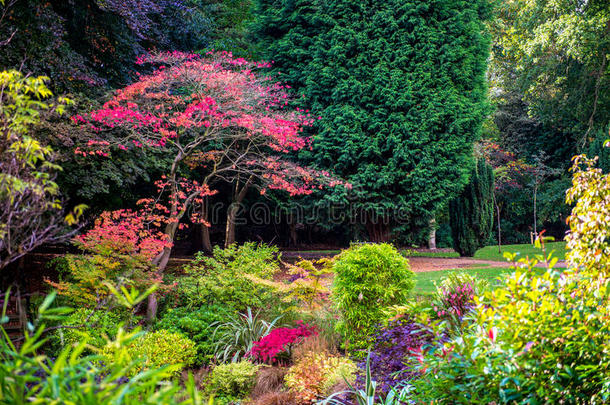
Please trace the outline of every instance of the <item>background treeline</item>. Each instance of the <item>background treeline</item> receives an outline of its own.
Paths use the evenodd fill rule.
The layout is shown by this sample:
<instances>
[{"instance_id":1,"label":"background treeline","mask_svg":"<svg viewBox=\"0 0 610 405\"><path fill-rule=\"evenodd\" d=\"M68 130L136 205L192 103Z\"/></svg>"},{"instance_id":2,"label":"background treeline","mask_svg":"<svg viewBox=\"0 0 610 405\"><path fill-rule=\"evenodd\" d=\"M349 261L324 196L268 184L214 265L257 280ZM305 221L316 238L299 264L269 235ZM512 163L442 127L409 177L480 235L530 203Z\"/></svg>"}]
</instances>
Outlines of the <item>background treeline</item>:
<instances>
[{"instance_id":1,"label":"background treeline","mask_svg":"<svg viewBox=\"0 0 610 405\"><path fill-rule=\"evenodd\" d=\"M599 156L603 169L610 169L610 155L601 147L608 134L610 103L610 6L603 0L583 2L506 0L497 2L440 0L431 1L265 0L75 0L71 1L9 0L2 6L0 68L16 68L29 75L48 75L54 95L67 95L76 101L72 113L91 110L107 100L109 92L133 82L142 68L135 64L137 56L149 50L228 50L241 57L273 61L272 72L291 86L304 108L321 117L312 128L313 150L300 153L302 162L334 173L353 184L351 192L338 188L295 199L278 192L260 196L254 189L242 198L236 240L263 240L282 245L345 245L351 240L395 241L402 244L425 245L434 229L438 247L453 246L450 223L470 224L472 218L485 217L484 232L454 229L453 236L478 233L476 244L528 242L531 232L543 229L557 237L563 236L568 207L563 203L571 157L580 151ZM117 153L113 159L84 159L73 155L74 147L90 138L83 128L73 125L68 114L63 118L43 118L35 136L52 147L62 168L57 181L70 205L85 203L92 218L104 210L131 207L140 197L154 195L153 181L162 176L163 151L138 155L129 151ZM215 245L225 241L227 207L235 200L235 183L216 183L219 193L209 198L208 207L220 207L209 231L192 226L182 236L184 253L201 249L208 236ZM449 207L465 205L454 199L476 194L476 173L488 171L490 165L495 178L491 197L469 205L483 210L459 221ZM262 224L253 223L247 210L259 203L268 205L271 218ZM488 224L489 211L494 213L493 224Z\"/></svg>"}]
</instances>

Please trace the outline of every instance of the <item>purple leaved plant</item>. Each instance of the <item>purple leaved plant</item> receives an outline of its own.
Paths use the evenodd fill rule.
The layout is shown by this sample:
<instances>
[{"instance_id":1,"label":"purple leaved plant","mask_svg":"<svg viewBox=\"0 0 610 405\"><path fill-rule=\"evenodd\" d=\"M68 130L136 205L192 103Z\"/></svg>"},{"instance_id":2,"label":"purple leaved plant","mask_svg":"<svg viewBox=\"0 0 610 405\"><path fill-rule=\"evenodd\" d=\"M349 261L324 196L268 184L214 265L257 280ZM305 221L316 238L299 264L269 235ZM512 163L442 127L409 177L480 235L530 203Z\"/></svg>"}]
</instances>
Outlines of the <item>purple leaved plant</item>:
<instances>
[{"instance_id":1,"label":"purple leaved plant","mask_svg":"<svg viewBox=\"0 0 610 405\"><path fill-rule=\"evenodd\" d=\"M378 330L374 337L374 344L370 353L370 367L372 379L376 381L379 392L384 395L393 387L419 374L413 366L418 353L423 352L421 347L435 342L435 336L422 325L409 319L399 319L391 322L387 326ZM364 371L366 367L366 360L358 364L361 371L357 379L357 385L362 388L364 384Z\"/></svg>"}]
</instances>

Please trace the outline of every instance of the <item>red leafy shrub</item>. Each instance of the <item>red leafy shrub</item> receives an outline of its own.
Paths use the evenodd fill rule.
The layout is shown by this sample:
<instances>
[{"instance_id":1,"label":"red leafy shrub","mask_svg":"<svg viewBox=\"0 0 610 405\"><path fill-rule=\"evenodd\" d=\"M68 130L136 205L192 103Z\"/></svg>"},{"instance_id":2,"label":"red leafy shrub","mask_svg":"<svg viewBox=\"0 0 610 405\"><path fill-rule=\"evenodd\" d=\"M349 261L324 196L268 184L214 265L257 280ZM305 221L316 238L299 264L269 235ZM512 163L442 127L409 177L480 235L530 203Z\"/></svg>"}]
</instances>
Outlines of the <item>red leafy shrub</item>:
<instances>
[{"instance_id":1,"label":"red leafy shrub","mask_svg":"<svg viewBox=\"0 0 610 405\"><path fill-rule=\"evenodd\" d=\"M282 357L288 357L283 355L289 355L291 347L303 340L305 338L312 335L317 334L314 327L304 323L298 320L298 327L294 328L288 328L284 327L275 329L259 340L254 343L250 353L251 356L260 361L272 364L279 363Z\"/></svg>"},{"instance_id":2,"label":"red leafy shrub","mask_svg":"<svg viewBox=\"0 0 610 405\"><path fill-rule=\"evenodd\" d=\"M172 247L166 235L148 224L142 213L124 209L111 212L105 211L96 219L94 227L87 232L76 237L75 241L80 248L95 253L112 253L130 255L139 255L144 259L150 261L166 247Z\"/></svg>"},{"instance_id":3,"label":"red leafy shrub","mask_svg":"<svg viewBox=\"0 0 610 405\"><path fill-rule=\"evenodd\" d=\"M459 324L464 316L471 311L474 306L474 297L487 288L487 284L483 281L477 279L465 273L454 273L445 278L437 289L432 305L433 310L438 318L448 320L454 323Z\"/></svg>"},{"instance_id":4,"label":"red leafy shrub","mask_svg":"<svg viewBox=\"0 0 610 405\"><path fill-rule=\"evenodd\" d=\"M472 283L466 283L464 284L457 285L452 288L444 287L439 289L438 293L438 302L433 304L433 308L439 318L454 317L460 318L467 313L473 308L474 304L475 289Z\"/></svg>"}]
</instances>

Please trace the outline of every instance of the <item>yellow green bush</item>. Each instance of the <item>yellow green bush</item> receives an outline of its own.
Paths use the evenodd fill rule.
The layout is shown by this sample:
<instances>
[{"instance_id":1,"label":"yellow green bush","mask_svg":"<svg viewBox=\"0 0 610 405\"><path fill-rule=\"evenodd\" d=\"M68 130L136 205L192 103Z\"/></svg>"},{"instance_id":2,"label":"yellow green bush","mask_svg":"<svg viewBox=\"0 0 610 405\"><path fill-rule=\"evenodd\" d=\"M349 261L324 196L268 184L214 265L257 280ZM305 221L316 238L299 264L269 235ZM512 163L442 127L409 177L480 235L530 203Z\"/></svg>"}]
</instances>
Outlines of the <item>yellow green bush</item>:
<instances>
[{"instance_id":1,"label":"yellow green bush","mask_svg":"<svg viewBox=\"0 0 610 405\"><path fill-rule=\"evenodd\" d=\"M206 390L209 394L214 396L215 403L228 403L248 397L256 382L256 375L260 367L246 360L233 363L221 364L215 367L210 374L206 386Z\"/></svg>"},{"instance_id":2,"label":"yellow green bush","mask_svg":"<svg viewBox=\"0 0 610 405\"><path fill-rule=\"evenodd\" d=\"M133 362L135 362L129 371L134 375L143 370L152 370L167 365L182 365L183 368L192 365L196 357L197 353L194 342L180 334L171 332L164 330L160 330L150 333L146 333L123 346L118 346L110 344L104 347L102 351L102 355L105 361L114 361L118 356L123 364L127 365Z\"/></svg>"},{"instance_id":3,"label":"yellow green bush","mask_svg":"<svg viewBox=\"0 0 610 405\"><path fill-rule=\"evenodd\" d=\"M602 169L594 167L597 159L588 159L585 155L574 157L572 186L567 192L567 203L575 205L568 220L570 231L566 237L567 245L566 258L571 267L596 273L600 272L610 276L610 217L610 175L603 173Z\"/></svg>"},{"instance_id":4,"label":"yellow green bush","mask_svg":"<svg viewBox=\"0 0 610 405\"><path fill-rule=\"evenodd\" d=\"M387 309L392 306L406 304L411 290L415 285L414 274L410 269L408 260L393 246L389 244L355 244L336 257L332 265L335 276L332 293L332 298L341 315L337 328L345 337L347 350L360 350L368 348L371 344L371 337L375 331L377 325L384 320Z\"/></svg>"}]
</instances>

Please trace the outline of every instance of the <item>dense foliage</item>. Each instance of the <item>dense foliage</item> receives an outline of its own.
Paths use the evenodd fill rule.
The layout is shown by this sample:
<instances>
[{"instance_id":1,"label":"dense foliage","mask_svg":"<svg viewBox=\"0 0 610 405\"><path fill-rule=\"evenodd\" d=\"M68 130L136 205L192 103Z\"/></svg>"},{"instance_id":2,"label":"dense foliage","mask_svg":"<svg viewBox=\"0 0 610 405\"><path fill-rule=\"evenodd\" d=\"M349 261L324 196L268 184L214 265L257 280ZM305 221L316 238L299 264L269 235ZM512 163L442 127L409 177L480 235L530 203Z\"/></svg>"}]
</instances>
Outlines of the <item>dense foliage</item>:
<instances>
[{"instance_id":1,"label":"dense foliage","mask_svg":"<svg viewBox=\"0 0 610 405\"><path fill-rule=\"evenodd\" d=\"M214 330L216 324L224 320L227 314L226 308L219 305L210 305L197 308L183 307L171 308L166 311L161 318L155 325L155 329L178 333L188 338L194 342L197 352L197 356L195 360L197 364L207 364L211 362L214 357L215 351L215 341L212 337Z\"/></svg>"},{"instance_id":2,"label":"dense foliage","mask_svg":"<svg viewBox=\"0 0 610 405\"><path fill-rule=\"evenodd\" d=\"M0 66L19 68L26 72L51 77L56 88L62 91L95 93L100 87L124 85L133 79L134 59L147 49L198 49L209 44L213 24L203 2L188 0L134 0L118 1L82 0L77 2L51 1L15 1L9 0L0 5L3 17L0 23L0 40L8 42L0 61Z\"/></svg>"},{"instance_id":3,"label":"dense foliage","mask_svg":"<svg viewBox=\"0 0 610 405\"><path fill-rule=\"evenodd\" d=\"M516 130L512 143L520 144L520 148L536 152L540 147L556 157L562 157L564 167L572 152L590 144L597 137L603 137L607 132L609 123L607 113L610 108L610 69L608 57L610 46L610 31L608 27L609 4L603 1L580 3L557 1L543 1L535 3L522 0L509 0L499 5L493 27L495 39L491 66L498 80L498 86L505 90L505 98L517 97L523 101L535 127L538 122L543 125L542 132L538 127L528 134L526 124ZM527 114L520 114L525 121Z\"/></svg>"},{"instance_id":4,"label":"dense foliage","mask_svg":"<svg viewBox=\"0 0 610 405\"><path fill-rule=\"evenodd\" d=\"M194 381L190 379L184 388L170 378L181 368L176 364L165 364L158 368L134 374L132 370L140 368L141 360L138 356L129 363L123 355L126 346L131 346L138 337L137 333L121 333L114 339L107 341L107 345L115 348L113 354L109 353L105 356L83 354L88 340L81 340L76 346L66 345L54 359L41 353L40 349L46 340L45 335L49 321L55 321L63 319L70 308L51 306L55 295L51 293L39 307L33 324L18 348L10 339L4 328L8 319L3 309L0 343L0 390L2 402L14 404L25 404L34 401L45 403L114 404L197 404L201 402L201 398L195 387ZM139 296L140 301L145 296Z\"/></svg>"},{"instance_id":5,"label":"dense foliage","mask_svg":"<svg viewBox=\"0 0 610 405\"><path fill-rule=\"evenodd\" d=\"M40 115L46 110L52 108L61 113L70 100L60 97L55 104L44 101L53 94L46 86L48 77L25 77L19 72L13 70L0 72L0 221L0 269L45 243L59 242L66 239L65 221L71 224L76 220L72 214L64 219L62 212L62 203L59 188L54 180L61 167L54 163L54 154L52 149L31 136L30 131L40 120Z\"/></svg>"},{"instance_id":6,"label":"dense foliage","mask_svg":"<svg viewBox=\"0 0 610 405\"><path fill-rule=\"evenodd\" d=\"M328 353L314 353L312 352L297 361L289 370L285 378L286 385L290 388L296 391L297 398L299 402L305 404L310 403L321 396L328 396L335 385L342 383L344 379L353 383L356 372L356 365L350 360L343 357L331 355Z\"/></svg>"},{"instance_id":7,"label":"dense foliage","mask_svg":"<svg viewBox=\"0 0 610 405\"><path fill-rule=\"evenodd\" d=\"M420 216L429 217L465 185L471 165L472 143L480 137L482 121L487 111L485 74L489 43L484 23L491 15L488 1L437 1L424 3L417 1L355 2L350 0L281 2L261 0L257 2L256 35L267 59L274 61L274 70L300 94L304 94L309 106L321 119L315 123L316 133L313 151L305 158L346 178L355 187L349 196L339 189L325 197L339 208L348 208L342 218L367 226L370 241L386 241L392 236L391 229L400 224L416 224Z\"/></svg>"},{"instance_id":8,"label":"dense foliage","mask_svg":"<svg viewBox=\"0 0 610 405\"><path fill-rule=\"evenodd\" d=\"M449 208L452 233L452 239L454 243L454 249L462 256L473 256L478 249L486 245L489 240L493 224L494 212L493 208L494 176L492 167L483 159L478 159L475 169L471 173L470 181L458 197L450 201Z\"/></svg>"},{"instance_id":9,"label":"dense foliage","mask_svg":"<svg viewBox=\"0 0 610 405\"><path fill-rule=\"evenodd\" d=\"M273 288L256 280L270 280L279 270L278 253L277 248L253 243L247 243L241 246L233 245L225 249L215 247L213 256L209 257L201 253L197 254L192 262L185 267L186 276L178 278L175 292L178 305L190 307L211 304L221 305L239 311L244 311L248 308L261 309L267 311L281 304L272 294Z\"/></svg>"},{"instance_id":10,"label":"dense foliage","mask_svg":"<svg viewBox=\"0 0 610 405\"><path fill-rule=\"evenodd\" d=\"M189 339L177 333L170 332L163 330L153 332L145 333L123 346L118 346L108 343L102 350L102 357L104 362L108 363L117 361L123 366L128 368L128 374L132 376L144 370L154 370L167 365L176 365L180 367L175 368L174 373L179 373L183 367L187 367L194 363L196 352L195 343ZM134 364L135 359L142 359L143 361Z\"/></svg>"},{"instance_id":11,"label":"dense foliage","mask_svg":"<svg viewBox=\"0 0 610 405\"><path fill-rule=\"evenodd\" d=\"M101 108L84 115L74 115L74 122L93 131L94 137L74 150L77 155L107 159L116 150L161 150L171 157L163 175L155 183L158 195L138 201L150 223L162 226L168 243L153 260L159 274L163 273L168 263L176 233L185 224L181 222L188 217L191 222L209 225L200 210L205 198L217 192L210 188L213 182L223 180L233 185L235 203L241 203L249 188L258 187L263 195L267 189L284 190L292 196L311 193L323 184L336 186L344 183L331 177L328 172L314 170L296 164L286 158L288 154L309 146L310 139L302 135L303 128L311 125L314 119L299 109L290 108L285 86L259 74L258 70L269 66L262 62L250 62L226 52L208 53L203 56L175 51L141 56L137 63L151 65L154 69L152 73L140 76L138 81L118 91ZM225 247L233 243L236 209L234 205L227 213L227 231ZM157 311L157 297L151 294L148 306L149 320L155 319Z\"/></svg>"},{"instance_id":12,"label":"dense foliage","mask_svg":"<svg viewBox=\"0 0 610 405\"><path fill-rule=\"evenodd\" d=\"M334 260L333 267L335 277L332 294L334 302L341 314L341 319L337 327L345 337L345 347L348 351L368 348L371 342L371 335L387 307L406 303L410 290L414 287L413 273L410 269L408 261L390 244L357 244L344 251Z\"/></svg>"},{"instance_id":13,"label":"dense foliage","mask_svg":"<svg viewBox=\"0 0 610 405\"><path fill-rule=\"evenodd\" d=\"M385 2L329 0L0 0L0 289L0 363L0 403L293 405L318 403L338 405L610 403L610 224L609 125L610 5L607 1L521 0L390 0ZM498 259L506 242L530 242L526 257L504 252L513 269L488 269L503 277L483 282L484 269L415 275L410 269L433 259L409 256L446 256L435 248L453 245L460 255L472 255L478 247L496 242ZM566 235L566 262L554 258L545 242ZM600 158L574 157L569 175L570 156L587 150ZM305 238L318 252L300 249ZM286 245L300 250L279 254ZM480 255L492 259L490 245ZM427 243L430 251L410 249ZM332 249L350 246L336 256Z\"/></svg>"},{"instance_id":14,"label":"dense foliage","mask_svg":"<svg viewBox=\"0 0 610 405\"><path fill-rule=\"evenodd\" d=\"M574 204L571 216L568 218L571 230L566 239L570 249L567 255L570 264L576 268L595 273L599 272L609 276L610 250L607 237L609 231L607 217L610 207L609 203L610 193L610 175L602 173L601 169L594 167L596 159L588 159L584 156L579 156L574 158L572 187L568 190L567 197L568 202Z\"/></svg>"},{"instance_id":15,"label":"dense foliage","mask_svg":"<svg viewBox=\"0 0 610 405\"><path fill-rule=\"evenodd\" d=\"M610 310L610 284L606 272L607 261L601 253L598 236L603 238L606 227L605 222L592 219L605 211L606 202L603 196L607 193L608 185L600 170L593 168L590 161L581 167L581 158L577 158L574 165L574 184L568 193L569 198L578 199L573 215L569 219L571 230L569 238L576 251L570 255L574 267L561 272L553 268L557 261L551 254L522 259L525 270L517 270L500 287L477 298L471 322L466 331L442 346L429 351L422 368L427 374L414 382L416 399L428 401L432 399L445 403L475 402L486 403L578 402L604 403L610 398L608 368L607 316ZM542 260L550 268L540 276L532 274L532 270ZM586 213L579 211L586 206Z\"/></svg>"},{"instance_id":16,"label":"dense foliage","mask_svg":"<svg viewBox=\"0 0 610 405\"><path fill-rule=\"evenodd\" d=\"M370 375L377 382L379 395L387 394L394 386L400 385L418 374L411 358L422 351L422 347L434 343L434 336L428 331L426 327L410 319L398 319L379 329L373 336L373 345L367 360L359 363L360 371L357 382L359 387L364 387L366 366L370 367Z\"/></svg>"},{"instance_id":17,"label":"dense foliage","mask_svg":"<svg viewBox=\"0 0 610 405\"><path fill-rule=\"evenodd\" d=\"M119 328L125 320L120 311L113 312L109 311L100 312L84 308L79 308L63 319L61 325L67 327L57 329L50 338L50 342L55 348L72 347L78 345L81 341L86 340L88 344L96 348L102 347L106 344L107 340L116 338Z\"/></svg>"},{"instance_id":18,"label":"dense foliage","mask_svg":"<svg viewBox=\"0 0 610 405\"><path fill-rule=\"evenodd\" d=\"M207 388L210 393L214 395L215 403L230 403L233 401L246 398L254 386L255 382L256 374L260 366L254 364L248 361L244 360L243 361L220 365L214 368L209 377L209 382Z\"/></svg>"}]
</instances>

